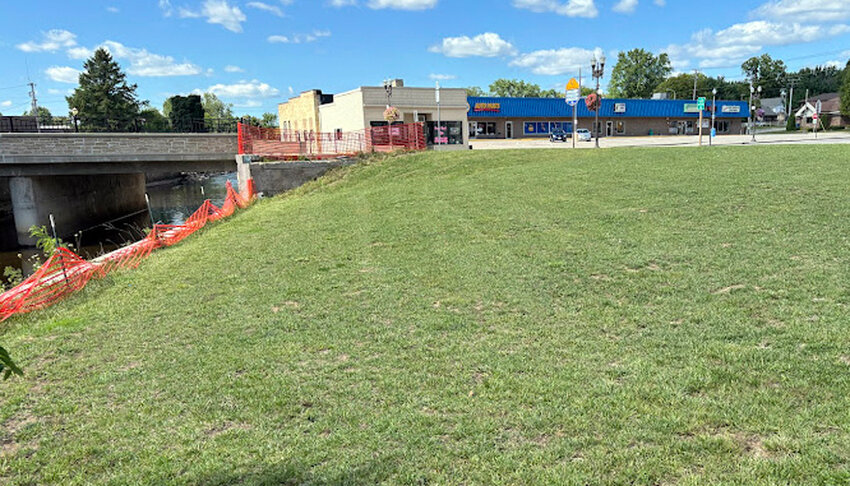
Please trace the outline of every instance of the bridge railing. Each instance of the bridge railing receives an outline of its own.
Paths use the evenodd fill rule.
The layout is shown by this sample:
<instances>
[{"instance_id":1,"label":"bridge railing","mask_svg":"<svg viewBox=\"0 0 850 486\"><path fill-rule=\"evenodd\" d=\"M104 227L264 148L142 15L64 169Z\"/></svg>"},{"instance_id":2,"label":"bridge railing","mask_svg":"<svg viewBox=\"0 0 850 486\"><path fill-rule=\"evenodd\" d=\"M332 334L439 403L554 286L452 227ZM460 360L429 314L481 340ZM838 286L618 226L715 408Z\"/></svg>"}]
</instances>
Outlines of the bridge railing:
<instances>
[{"instance_id":1,"label":"bridge railing","mask_svg":"<svg viewBox=\"0 0 850 486\"><path fill-rule=\"evenodd\" d=\"M40 120L30 116L0 116L0 133L236 133L239 120L235 118L186 118L173 120L166 118L150 119L142 117L112 118L82 117L71 118L63 117L54 117L49 120Z\"/></svg>"}]
</instances>

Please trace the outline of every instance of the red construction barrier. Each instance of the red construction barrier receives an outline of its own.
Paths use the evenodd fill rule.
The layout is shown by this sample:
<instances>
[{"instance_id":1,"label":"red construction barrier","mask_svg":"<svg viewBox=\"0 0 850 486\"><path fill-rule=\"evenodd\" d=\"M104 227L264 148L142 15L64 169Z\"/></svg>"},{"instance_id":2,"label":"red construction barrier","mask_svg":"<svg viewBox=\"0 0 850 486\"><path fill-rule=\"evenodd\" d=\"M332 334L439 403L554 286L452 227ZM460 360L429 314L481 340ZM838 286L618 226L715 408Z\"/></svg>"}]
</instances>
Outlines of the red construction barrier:
<instances>
[{"instance_id":1,"label":"red construction barrier","mask_svg":"<svg viewBox=\"0 0 850 486\"><path fill-rule=\"evenodd\" d=\"M281 160L293 160L303 158L315 160L350 156L364 152L384 152L396 150L423 150L427 148L423 123L375 127L369 129L351 132L319 133L307 131L295 131L259 127L238 123L238 146L240 154L256 155Z\"/></svg>"},{"instance_id":2,"label":"red construction barrier","mask_svg":"<svg viewBox=\"0 0 850 486\"><path fill-rule=\"evenodd\" d=\"M227 181L227 195L221 208L215 206L208 200L181 225L162 225L156 224L146 238L138 242L110 253L91 261L87 261L66 248L58 248L48 260L31 276L17 286L0 295L0 323L15 315L29 312L46 307L83 288L93 278L101 278L119 268L135 268L157 248L171 246L182 240L202 228L209 222L217 221L233 214L237 208L245 208L254 200L253 181L248 181L248 194L244 196L237 193Z\"/></svg>"}]
</instances>

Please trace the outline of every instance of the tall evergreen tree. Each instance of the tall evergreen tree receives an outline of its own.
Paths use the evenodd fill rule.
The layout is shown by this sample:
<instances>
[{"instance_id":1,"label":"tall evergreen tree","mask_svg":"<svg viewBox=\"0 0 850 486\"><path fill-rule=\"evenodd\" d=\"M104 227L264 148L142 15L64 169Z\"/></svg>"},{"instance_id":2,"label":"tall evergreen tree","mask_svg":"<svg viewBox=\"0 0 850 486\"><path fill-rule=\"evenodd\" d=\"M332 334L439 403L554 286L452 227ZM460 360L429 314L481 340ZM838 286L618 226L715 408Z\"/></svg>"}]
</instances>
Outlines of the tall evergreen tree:
<instances>
[{"instance_id":1,"label":"tall evergreen tree","mask_svg":"<svg viewBox=\"0 0 850 486\"><path fill-rule=\"evenodd\" d=\"M134 130L141 103L136 94L137 85L127 83L125 74L106 49L100 47L84 65L85 71L79 76L79 86L72 95L66 98L70 109L77 108L83 129L98 130Z\"/></svg>"},{"instance_id":2,"label":"tall evergreen tree","mask_svg":"<svg viewBox=\"0 0 850 486\"><path fill-rule=\"evenodd\" d=\"M844 77L840 92L841 96L841 110L842 114L846 116L850 116L850 62L849 60L844 70Z\"/></svg>"}]
</instances>

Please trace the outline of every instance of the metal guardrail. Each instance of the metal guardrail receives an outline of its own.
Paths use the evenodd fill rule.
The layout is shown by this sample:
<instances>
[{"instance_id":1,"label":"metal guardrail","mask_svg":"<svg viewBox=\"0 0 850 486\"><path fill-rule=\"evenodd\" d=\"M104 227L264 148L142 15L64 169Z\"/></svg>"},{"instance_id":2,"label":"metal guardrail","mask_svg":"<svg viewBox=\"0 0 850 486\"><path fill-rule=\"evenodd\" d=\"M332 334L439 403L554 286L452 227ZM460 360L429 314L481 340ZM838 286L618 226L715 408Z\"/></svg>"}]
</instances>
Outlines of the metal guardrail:
<instances>
[{"instance_id":1,"label":"metal guardrail","mask_svg":"<svg viewBox=\"0 0 850 486\"><path fill-rule=\"evenodd\" d=\"M233 133L237 133L238 118L197 118L172 120L166 119L150 120L140 117L134 117L125 119L111 118L95 118L81 117L70 120L62 119L63 123L39 123L36 117L26 116L0 116L0 133Z\"/></svg>"}]
</instances>

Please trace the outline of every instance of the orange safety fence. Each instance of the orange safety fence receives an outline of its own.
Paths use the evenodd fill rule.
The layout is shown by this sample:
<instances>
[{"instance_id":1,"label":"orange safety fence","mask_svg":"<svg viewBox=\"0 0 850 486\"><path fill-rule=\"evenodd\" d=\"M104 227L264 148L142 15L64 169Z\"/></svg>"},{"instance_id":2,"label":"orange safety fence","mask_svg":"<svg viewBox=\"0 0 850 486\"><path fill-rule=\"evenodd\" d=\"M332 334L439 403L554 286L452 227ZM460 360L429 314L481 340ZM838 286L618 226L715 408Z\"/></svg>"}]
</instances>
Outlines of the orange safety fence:
<instances>
[{"instance_id":1,"label":"orange safety fence","mask_svg":"<svg viewBox=\"0 0 850 486\"><path fill-rule=\"evenodd\" d=\"M364 130L346 132L322 133L307 131L283 130L279 128L265 128L238 123L238 148L240 154L256 155L281 160L293 160L303 158L315 160L350 156L364 152L386 152L396 150L423 150L427 148L423 123L397 124L391 127L385 126L372 127Z\"/></svg>"},{"instance_id":2,"label":"orange safety fence","mask_svg":"<svg viewBox=\"0 0 850 486\"><path fill-rule=\"evenodd\" d=\"M254 199L253 181L248 180L247 196L240 195L227 181L227 195L221 207L214 206L208 199L182 225L169 225L155 224L151 232L142 240L90 261L85 260L67 248L58 248L44 264L32 275L20 284L0 295L0 323L17 314L22 314L46 307L83 288L93 278L101 278L115 270L125 268L135 268L157 248L172 246L202 228L208 223L225 218L233 214L237 208L246 208Z\"/></svg>"}]
</instances>

